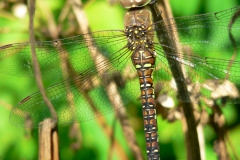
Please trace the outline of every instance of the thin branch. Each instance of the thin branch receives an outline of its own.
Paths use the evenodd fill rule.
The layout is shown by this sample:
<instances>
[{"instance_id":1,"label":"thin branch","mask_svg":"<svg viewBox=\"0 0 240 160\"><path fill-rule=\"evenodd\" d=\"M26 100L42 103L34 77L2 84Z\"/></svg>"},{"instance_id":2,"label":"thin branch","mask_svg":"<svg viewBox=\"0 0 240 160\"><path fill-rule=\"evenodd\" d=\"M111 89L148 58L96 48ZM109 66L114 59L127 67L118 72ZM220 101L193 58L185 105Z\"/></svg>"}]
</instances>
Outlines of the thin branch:
<instances>
[{"instance_id":1,"label":"thin branch","mask_svg":"<svg viewBox=\"0 0 240 160\"><path fill-rule=\"evenodd\" d=\"M199 144L195 121L193 113L193 107L191 103L188 103L182 102L183 110L186 119L187 127L186 138L188 139L187 141L187 145L188 155L188 159L201 160ZM170 65L169 65L173 76L177 85L178 91L180 93L179 96L183 99L189 99L190 102L190 97L189 97L187 88L185 84L182 80L183 78L184 80L184 73L183 73L181 65L178 64L180 63L171 63L171 61L168 56L166 56L168 61ZM163 18L157 7L156 3L154 3L149 5L153 15L153 18L154 22L162 21L164 19ZM171 48L174 48L169 38L167 37L162 39L164 40L159 40L160 44L167 44L172 47L165 47L165 45L162 45L165 54L170 53L174 54L175 52L171 52ZM157 35L158 38L162 37L162 35L161 30L156 30L158 37ZM160 26L160 22L159 25L155 27L160 28L164 28L166 24ZM165 5L165 3L164 1L159 2ZM179 48L174 47L178 50ZM172 35L167 35L169 36L174 36ZM165 36L167 36L166 35L164 32ZM164 8L161 9L165 9L165 7Z\"/></svg>"},{"instance_id":2,"label":"thin branch","mask_svg":"<svg viewBox=\"0 0 240 160\"><path fill-rule=\"evenodd\" d=\"M238 19L240 15L240 11L237 11L231 18L229 22L228 28L228 32L229 38L234 48L234 52L229 62L227 70L230 71L231 67L233 63L236 58L237 54L237 47L238 49L236 41L234 37L231 32L232 27L236 21L237 19L237 17ZM228 79L230 75L228 74L226 74L226 79Z\"/></svg>"},{"instance_id":3,"label":"thin branch","mask_svg":"<svg viewBox=\"0 0 240 160\"><path fill-rule=\"evenodd\" d=\"M168 0L160 0L159 3L160 10L162 11L162 15L163 19L169 19L174 17L172 13L171 7ZM197 131L200 148L201 158L201 160L204 160L205 158L205 147L203 134L203 130L202 127L203 127L199 122L199 124L197 127ZM179 43L179 37L177 32L173 32L169 33L173 37L175 37L176 41L174 44L174 46L176 49L177 50L186 50L186 48L180 48L181 45L177 44L178 41ZM192 106L193 110L196 112L197 109L199 108L197 100L193 97L193 96L189 98L191 98ZM186 143L188 147L186 148L189 149L190 149L190 145L188 144L190 139L188 138L188 134L186 134L188 132L185 132L185 137ZM185 78L186 76L187 78L185 70L186 72L186 70L183 64L181 64L181 68L183 72ZM191 150L188 150L187 154L188 154L188 158L189 156L190 158L192 153ZM195 91L192 91L192 95L194 95L198 94L197 90L193 90ZM188 85L192 85L194 84L190 84ZM187 49L190 50L191 52L191 49ZM170 24L165 24L168 25ZM196 119L198 118L193 118ZM190 120L192 119L187 119ZM187 121L182 121L185 122ZM185 116L187 116L186 114ZM187 131L186 129L185 131ZM194 92L196 93L193 93Z\"/></svg>"},{"instance_id":4,"label":"thin branch","mask_svg":"<svg viewBox=\"0 0 240 160\"><path fill-rule=\"evenodd\" d=\"M37 58L35 50L34 28L33 21L35 9L35 0L29 0L29 27L30 41L32 56L33 62L34 72L36 79L37 84L42 96L44 101L49 109L52 117L52 119L46 119L38 125L40 126L39 131L39 159L42 160L58 160L59 158L58 142L57 123L57 115L55 110L53 106L47 96L45 92L42 80L40 69Z\"/></svg>"},{"instance_id":5,"label":"thin branch","mask_svg":"<svg viewBox=\"0 0 240 160\"><path fill-rule=\"evenodd\" d=\"M53 119L53 126L56 126L57 122L58 119L57 114L52 104L49 99L48 99L45 91L44 88L42 80L41 73L39 65L36 54L35 47L34 29L33 21L35 9L35 0L29 0L29 26L30 42L32 57L34 72L36 79L37 84L44 101L49 109L52 117Z\"/></svg>"},{"instance_id":6,"label":"thin branch","mask_svg":"<svg viewBox=\"0 0 240 160\"><path fill-rule=\"evenodd\" d=\"M225 126L225 121L224 116L220 108L216 103L212 108L212 115L210 117L210 124L213 128L216 134L217 134L217 138L214 142L214 149L217 155L219 160L228 160L230 159L227 151L227 147L225 137L227 132Z\"/></svg>"}]
</instances>

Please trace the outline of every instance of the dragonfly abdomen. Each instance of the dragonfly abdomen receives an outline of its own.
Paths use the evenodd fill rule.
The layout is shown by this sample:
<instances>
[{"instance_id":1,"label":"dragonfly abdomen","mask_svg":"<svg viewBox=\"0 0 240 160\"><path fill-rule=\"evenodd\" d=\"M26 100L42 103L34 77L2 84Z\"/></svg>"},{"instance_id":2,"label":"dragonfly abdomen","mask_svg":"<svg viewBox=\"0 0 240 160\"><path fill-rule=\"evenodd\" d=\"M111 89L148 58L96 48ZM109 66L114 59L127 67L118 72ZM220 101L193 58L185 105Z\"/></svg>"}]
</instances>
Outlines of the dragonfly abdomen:
<instances>
[{"instance_id":1,"label":"dragonfly abdomen","mask_svg":"<svg viewBox=\"0 0 240 160\"><path fill-rule=\"evenodd\" d=\"M155 56L154 51L150 51L146 49L147 50L141 50L135 51L132 55L131 60L132 58L132 62L136 69L139 77L141 93L142 107L143 116L144 120L144 127L146 140L147 152L148 157L153 157L156 159L160 158L159 157L159 153L158 138L157 130L156 109L156 105L154 99L154 97L153 76L152 75L155 63Z\"/></svg>"}]
</instances>

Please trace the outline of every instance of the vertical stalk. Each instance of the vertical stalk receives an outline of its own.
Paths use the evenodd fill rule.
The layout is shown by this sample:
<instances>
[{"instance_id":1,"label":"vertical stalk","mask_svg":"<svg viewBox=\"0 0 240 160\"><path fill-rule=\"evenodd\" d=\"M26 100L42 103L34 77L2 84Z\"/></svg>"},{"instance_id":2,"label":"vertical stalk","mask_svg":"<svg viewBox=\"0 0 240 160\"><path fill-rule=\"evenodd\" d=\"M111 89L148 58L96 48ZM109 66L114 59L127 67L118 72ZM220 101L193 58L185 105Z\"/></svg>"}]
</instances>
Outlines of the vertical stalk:
<instances>
[{"instance_id":1,"label":"vertical stalk","mask_svg":"<svg viewBox=\"0 0 240 160\"><path fill-rule=\"evenodd\" d=\"M183 110L186 119L187 127L187 134L186 132L187 143L188 159L191 160L200 160L200 151L198 138L197 134L195 121L193 113L193 107L191 103L182 102ZM172 63L170 57L166 56L168 62L173 76L175 80L177 87L179 93L180 99L188 99L190 102L190 99L187 88L183 80L184 80L184 76L183 72L179 63ZM165 28L164 24L160 25L162 23L157 23L155 26L158 39L159 43L162 44L166 44L170 47L166 47L165 45L162 45L163 51L164 49L164 54L168 54L169 53L173 54L175 53L177 58L178 55L175 52L170 49L173 48L173 44L170 39L170 38L166 36L166 33L164 33L164 38L160 39L163 35L163 34L160 29L165 30L162 28ZM152 12L154 22L163 21L161 14L158 9L156 3L154 3L149 5L150 8Z\"/></svg>"}]
</instances>

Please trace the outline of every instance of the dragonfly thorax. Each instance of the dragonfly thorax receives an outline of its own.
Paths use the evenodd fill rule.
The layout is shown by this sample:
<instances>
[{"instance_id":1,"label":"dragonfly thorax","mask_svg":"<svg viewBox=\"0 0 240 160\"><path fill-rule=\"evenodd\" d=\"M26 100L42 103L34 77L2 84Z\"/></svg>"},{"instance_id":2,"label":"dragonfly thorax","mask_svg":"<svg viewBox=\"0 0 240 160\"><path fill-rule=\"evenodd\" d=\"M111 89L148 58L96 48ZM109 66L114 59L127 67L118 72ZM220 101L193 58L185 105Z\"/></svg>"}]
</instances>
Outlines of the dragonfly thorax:
<instances>
[{"instance_id":1,"label":"dragonfly thorax","mask_svg":"<svg viewBox=\"0 0 240 160\"><path fill-rule=\"evenodd\" d=\"M140 49L153 48L153 42L149 36L148 35L149 30L148 29L145 25L142 25L138 26L127 26L125 30L125 34L126 34L128 40L128 44L127 44L129 49L131 50Z\"/></svg>"}]
</instances>

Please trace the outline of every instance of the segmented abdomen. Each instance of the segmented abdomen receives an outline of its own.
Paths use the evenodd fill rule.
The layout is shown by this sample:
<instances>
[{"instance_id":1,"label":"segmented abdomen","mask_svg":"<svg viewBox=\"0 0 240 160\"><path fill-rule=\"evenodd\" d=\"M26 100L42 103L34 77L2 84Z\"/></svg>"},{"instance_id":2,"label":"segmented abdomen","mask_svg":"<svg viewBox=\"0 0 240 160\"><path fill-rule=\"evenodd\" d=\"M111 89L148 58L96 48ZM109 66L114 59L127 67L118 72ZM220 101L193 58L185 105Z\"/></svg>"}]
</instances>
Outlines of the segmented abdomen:
<instances>
[{"instance_id":1,"label":"segmented abdomen","mask_svg":"<svg viewBox=\"0 0 240 160\"><path fill-rule=\"evenodd\" d=\"M152 75L155 63L155 56L154 51L149 52L150 48L149 50L143 50L135 51L132 55L131 60L132 58L132 62L136 69L139 77L140 83L141 94L142 104L142 109L144 121L144 128L146 140L147 152L148 158L150 157L154 157L154 159L159 159L159 152L158 139L157 128L156 109L156 105L154 99L154 97L153 76Z\"/></svg>"}]
</instances>

